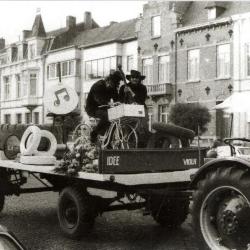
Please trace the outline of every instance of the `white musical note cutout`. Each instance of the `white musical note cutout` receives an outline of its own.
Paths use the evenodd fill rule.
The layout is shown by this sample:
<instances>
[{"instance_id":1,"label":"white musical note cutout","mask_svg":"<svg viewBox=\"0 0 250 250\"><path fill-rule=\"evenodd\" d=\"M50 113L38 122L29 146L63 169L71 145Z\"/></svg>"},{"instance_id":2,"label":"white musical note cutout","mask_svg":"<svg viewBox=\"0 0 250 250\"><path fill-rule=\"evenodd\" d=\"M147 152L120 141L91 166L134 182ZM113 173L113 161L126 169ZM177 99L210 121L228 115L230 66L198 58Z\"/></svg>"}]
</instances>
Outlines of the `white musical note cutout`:
<instances>
[{"instance_id":1,"label":"white musical note cutout","mask_svg":"<svg viewBox=\"0 0 250 250\"><path fill-rule=\"evenodd\" d=\"M71 112L77 107L78 101L78 96L75 90L67 86L60 84L61 85L57 85L45 90L44 101L45 106L49 112L60 115L67 114Z\"/></svg>"}]
</instances>

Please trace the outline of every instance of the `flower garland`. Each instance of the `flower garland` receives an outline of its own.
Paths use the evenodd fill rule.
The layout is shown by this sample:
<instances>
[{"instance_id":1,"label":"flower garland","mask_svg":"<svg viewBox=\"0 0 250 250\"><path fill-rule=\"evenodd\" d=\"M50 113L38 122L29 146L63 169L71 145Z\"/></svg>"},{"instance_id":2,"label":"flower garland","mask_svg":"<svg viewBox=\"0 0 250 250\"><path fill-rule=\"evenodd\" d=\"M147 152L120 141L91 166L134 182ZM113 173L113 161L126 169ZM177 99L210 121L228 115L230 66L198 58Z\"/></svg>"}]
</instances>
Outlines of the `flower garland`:
<instances>
[{"instance_id":1,"label":"flower garland","mask_svg":"<svg viewBox=\"0 0 250 250\"><path fill-rule=\"evenodd\" d=\"M55 168L55 172L62 173L72 176L76 175L81 171L83 172L94 173L98 172L98 162L99 154L98 145L96 145L90 142L89 137L85 136L80 136L74 143L72 149L69 151L65 152L63 158Z\"/></svg>"}]
</instances>

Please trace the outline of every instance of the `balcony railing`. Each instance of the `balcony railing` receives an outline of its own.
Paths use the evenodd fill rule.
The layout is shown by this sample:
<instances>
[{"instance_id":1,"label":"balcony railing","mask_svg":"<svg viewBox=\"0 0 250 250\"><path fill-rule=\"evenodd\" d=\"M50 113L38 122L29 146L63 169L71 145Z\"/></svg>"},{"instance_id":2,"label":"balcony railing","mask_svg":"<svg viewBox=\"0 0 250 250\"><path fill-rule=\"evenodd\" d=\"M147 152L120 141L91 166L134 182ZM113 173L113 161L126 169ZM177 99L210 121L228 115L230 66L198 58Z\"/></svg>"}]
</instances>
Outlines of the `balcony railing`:
<instances>
[{"instance_id":1,"label":"balcony railing","mask_svg":"<svg viewBox=\"0 0 250 250\"><path fill-rule=\"evenodd\" d=\"M173 93L173 87L171 83L164 83L162 84L158 84L146 85L147 88L147 92L149 96L158 95L172 95Z\"/></svg>"}]
</instances>

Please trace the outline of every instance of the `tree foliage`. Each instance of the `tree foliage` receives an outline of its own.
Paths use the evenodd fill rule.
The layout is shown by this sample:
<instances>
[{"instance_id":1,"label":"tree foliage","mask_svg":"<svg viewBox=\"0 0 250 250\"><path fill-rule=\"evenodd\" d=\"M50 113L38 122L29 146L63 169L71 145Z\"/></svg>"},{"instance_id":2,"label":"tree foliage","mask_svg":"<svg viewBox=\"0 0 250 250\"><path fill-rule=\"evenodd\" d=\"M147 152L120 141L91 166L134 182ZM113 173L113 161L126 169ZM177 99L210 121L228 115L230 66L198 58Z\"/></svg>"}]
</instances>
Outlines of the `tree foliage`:
<instances>
[{"instance_id":1,"label":"tree foliage","mask_svg":"<svg viewBox=\"0 0 250 250\"><path fill-rule=\"evenodd\" d=\"M184 127L192 130L195 131L195 134L198 135L198 125L200 134L205 132L206 130L207 132L207 126L211 119L211 116L207 107L197 104L178 103L174 105L173 105L170 111L170 115L169 118L172 123L176 125Z\"/></svg>"}]
</instances>

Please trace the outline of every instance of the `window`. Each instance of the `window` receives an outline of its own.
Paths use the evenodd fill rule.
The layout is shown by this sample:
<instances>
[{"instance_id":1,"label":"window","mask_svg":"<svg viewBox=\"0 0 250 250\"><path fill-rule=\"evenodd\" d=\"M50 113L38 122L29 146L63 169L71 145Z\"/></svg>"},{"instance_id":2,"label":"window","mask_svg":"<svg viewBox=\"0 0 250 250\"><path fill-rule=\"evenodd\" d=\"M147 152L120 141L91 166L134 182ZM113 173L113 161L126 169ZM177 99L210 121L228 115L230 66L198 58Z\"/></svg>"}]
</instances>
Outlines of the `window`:
<instances>
[{"instance_id":1,"label":"window","mask_svg":"<svg viewBox=\"0 0 250 250\"><path fill-rule=\"evenodd\" d=\"M21 96L21 79L19 74L16 74L16 98L20 98Z\"/></svg>"},{"instance_id":2,"label":"window","mask_svg":"<svg viewBox=\"0 0 250 250\"><path fill-rule=\"evenodd\" d=\"M160 16L154 16L153 18L152 16L151 29L151 33L152 31L151 35L154 37L160 36L161 34L161 21Z\"/></svg>"},{"instance_id":3,"label":"window","mask_svg":"<svg viewBox=\"0 0 250 250\"><path fill-rule=\"evenodd\" d=\"M199 49L194 49L196 50L189 50L188 53L188 80L191 81L195 80L193 81L199 80L199 61L200 53Z\"/></svg>"},{"instance_id":4,"label":"window","mask_svg":"<svg viewBox=\"0 0 250 250\"><path fill-rule=\"evenodd\" d=\"M152 132L153 115L153 107L152 106L148 106L148 115L149 119L148 124L149 128L148 126L150 132L151 130Z\"/></svg>"},{"instance_id":5,"label":"window","mask_svg":"<svg viewBox=\"0 0 250 250\"><path fill-rule=\"evenodd\" d=\"M4 98L5 100L9 100L10 98L10 76L5 76L3 77L4 87Z\"/></svg>"},{"instance_id":6,"label":"window","mask_svg":"<svg viewBox=\"0 0 250 250\"><path fill-rule=\"evenodd\" d=\"M250 44L246 44L246 72L247 76L250 76Z\"/></svg>"},{"instance_id":7,"label":"window","mask_svg":"<svg viewBox=\"0 0 250 250\"><path fill-rule=\"evenodd\" d=\"M169 56L163 56L159 57L159 82L162 83L166 83L170 82L170 74L169 59L170 59Z\"/></svg>"},{"instance_id":8,"label":"window","mask_svg":"<svg viewBox=\"0 0 250 250\"><path fill-rule=\"evenodd\" d=\"M127 72L130 72L133 68L133 56L131 55L132 56L127 56Z\"/></svg>"},{"instance_id":9,"label":"window","mask_svg":"<svg viewBox=\"0 0 250 250\"><path fill-rule=\"evenodd\" d=\"M4 116L4 120L5 124L10 124L11 120L11 115L9 114L5 114Z\"/></svg>"},{"instance_id":10,"label":"window","mask_svg":"<svg viewBox=\"0 0 250 250\"><path fill-rule=\"evenodd\" d=\"M18 58L18 48L16 47L12 47L11 50L11 60L12 62L16 62Z\"/></svg>"},{"instance_id":11,"label":"window","mask_svg":"<svg viewBox=\"0 0 250 250\"><path fill-rule=\"evenodd\" d=\"M112 57L104 58L96 60L88 61L85 62L85 79L87 80L97 78L101 78L109 75L111 69L116 69L118 64L121 64L122 60L122 57L120 56L116 56Z\"/></svg>"},{"instance_id":12,"label":"window","mask_svg":"<svg viewBox=\"0 0 250 250\"><path fill-rule=\"evenodd\" d=\"M29 59L33 59L35 56L35 44L30 44L29 47Z\"/></svg>"},{"instance_id":13,"label":"window","mask_svg":"<svg viewBox=\"0 0 250 250\"><path fill-rule=\"evenodd\" d=\"M25 122L26 124L30 124L31 122L31 117L30 113L25 113Z\"/></svg>"},{"instance_id":14,"label":"window","mask_svg":"<svg viewBox=\"0 0 250 250\"><path fill-rule=\"evenodd\" d=\"M39 124L39 112L34 112L34 124Z\"/></svg>"},{"instance_id":15,"label":"window","mask_svg":"<svg viewBox=\"0 0 250 250\"><path fill-rule=\"evenodd\" d=\"M32 96L36 96L37 92L37 74L33 73L31 74L30 75L30 84L29 95Z\"/></svg>"},{"instance_id":16,"label":"window","mask_svg":"<svg viewBox=\"0 0 250 250\"><path fill-rule=\"evenodd\" d=\"M17 124L21 124L22 122L22 115L23 114L20 113L16 114L16 122Z\"/></svg>"},{"instance_id":17,"label":"window","mask_svg":"<svg viewBox=\"0 0 250 250\"><path fill-rule=\"evenodd\" d=\"M210 20L217 18L216 17L216 9L214 6L213 8L209 8L207 11L209 21Z\"/></svg>"},{"instance_id":18,"label":"window","mask_svg":"<svg viewBox=\"0 0 250 250\"><path fill-rule=\"evenodd\" d=\"M144 84L152 84L153 82L153 62L152 58L148 58L150 59L143 59L142 64L143 69L142 72L143 70L143 75L146 76L145 81L144 79Z\"/></svg>"},{"instance_id":19,"label":"window","mask_svg":"<svg viewBox=\"0 0 250 250\"><path fill-rule=\"evenodd\" d=\"M52 65L51 63L48 67L48 78L51 79L56 78L56 65L54 62Z\"/></svg>"},{"instance_id":20,"label":"window","mask_svg":"<svg viewBox=\"0 0 250 250\"><path fill-rule=\"evenodd\" d=\"M168 109L168 105L164 104L166 105L159 105L159 122L167 123L168 121L168 111L167 113Z\"/></svg>"},{"instance_id":21,"label":"window","mask_svg":"<svg viewBox=\"0 0 250 250\"><path fill-rule=\"evenodd\" d=\"M217 76L218 78L229 77L230 75L230 44L223 44L225 45L221 45L217 46Z\"/></svg>"},{"instance_id":22,"label":"window","mask_svg":"<svg viewBox=\"0 0 250 250\"><path fill-rule=\"evenodd\" d=\"M59 67L59 63L53 63L49 65L48 66L48 79L53 79L57 77L59 77L59 70L61 70L61 76L69 76L74 75L75 71L75 61L71 60L73 61L65 61L60 63L60 69Z\"/></svg>"}]
</instances>

